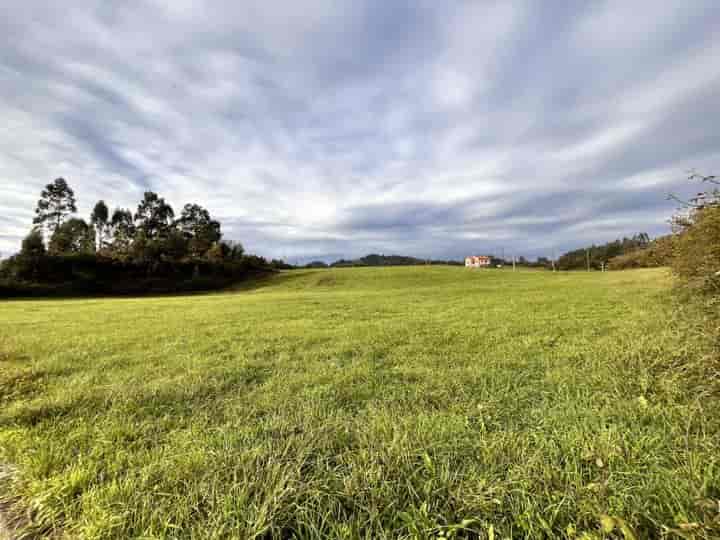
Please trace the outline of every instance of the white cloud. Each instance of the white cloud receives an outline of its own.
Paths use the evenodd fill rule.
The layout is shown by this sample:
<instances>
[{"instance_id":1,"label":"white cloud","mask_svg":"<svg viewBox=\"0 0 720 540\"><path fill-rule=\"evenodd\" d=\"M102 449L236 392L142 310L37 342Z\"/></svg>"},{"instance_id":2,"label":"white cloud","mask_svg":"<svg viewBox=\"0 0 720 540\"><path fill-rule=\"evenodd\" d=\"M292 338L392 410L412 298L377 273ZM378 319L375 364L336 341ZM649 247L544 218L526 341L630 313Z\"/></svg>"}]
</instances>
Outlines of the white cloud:
<instances>
[{"instance_id":1,"label":"white cloud","mask_svg":"<svg viewBox=\"0 0 720 540\"><path fill-rule=\"evenodd\" d=\"M720 87L717 45L709 33L720 18L710 2L702 28L687 31L701 10L678 2L645 4L642 10L613 3L559 17L527 2L470 2L449 6L424 1L411 7L375 1L248 2L137 2L118 4L88 0L61 7L31 0L0 7L0 31L11 38L0 56L0 84L6 91L0 109L5 128L0 135L0 252L17 249L43 184L64 175L76 190L82 215L101 197L113 205L134 207L144 189L154 189L178 208L192 199L206 206L224 221L227 235L245 241L249 249L271 256L289 253L358 255L379 248L422 255L461 254L468 241L516 243L530 253L539 246L566 245L595 230L601 242L610 231L604 220L613 220L631 233L641 226L663 227L662 208L597 210L582 198L610 188L614 199L647 189L676 187L687 164L714 167L717 154L699 149L667 152L671 135L655 129L669 115L690 119L695 107L712 105L701 93ZM542 202L564 192L575 198L564 207ZM671 141L694 140L703 128L687 123L685 136ZM676 179L658 184L652 180L659 173ZM640 30L653 35L638 41Z\"/></svg>"},{"instance_id":2,"label":"white cloud","mask_svg":"<svg viewBox=\"0 0 720 540\"><path fill-rule=\"evenodd\" d=\"M552 158L563 162L574 162L581 163L585 160L601 156L609 150L628 143L646 127L642 124L638 123L627 123L615 125L597 133L593 133L589 139L580 141L578 143L563 147L551 154Z\"/></svg>"}]
</instances>

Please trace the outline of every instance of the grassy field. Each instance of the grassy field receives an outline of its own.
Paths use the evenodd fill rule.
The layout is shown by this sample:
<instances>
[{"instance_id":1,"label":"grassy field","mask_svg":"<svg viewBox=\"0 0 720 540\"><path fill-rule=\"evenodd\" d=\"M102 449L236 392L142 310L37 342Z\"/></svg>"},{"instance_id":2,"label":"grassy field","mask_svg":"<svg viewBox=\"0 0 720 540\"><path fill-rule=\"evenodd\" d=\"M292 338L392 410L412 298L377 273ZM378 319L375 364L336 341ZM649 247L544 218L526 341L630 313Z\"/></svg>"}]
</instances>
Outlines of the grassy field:
<instances>
[{"instance_id":1,"label":"grassy field","mask_svg":"<svg viewBox=\"0 0 720 540\"><path fill-rule=\"evenodd\" d=\"M0 302L0 462L8 473L0 492L33 518L25 531L72 539L185 538L573 538L717 537L720 488L720 398L706 376L713 357L701 335L674 313L667 274L662 270L595 273L476 271L449 267L295 270L232 293L154 298Z\"/></svg>"}]
</instances>

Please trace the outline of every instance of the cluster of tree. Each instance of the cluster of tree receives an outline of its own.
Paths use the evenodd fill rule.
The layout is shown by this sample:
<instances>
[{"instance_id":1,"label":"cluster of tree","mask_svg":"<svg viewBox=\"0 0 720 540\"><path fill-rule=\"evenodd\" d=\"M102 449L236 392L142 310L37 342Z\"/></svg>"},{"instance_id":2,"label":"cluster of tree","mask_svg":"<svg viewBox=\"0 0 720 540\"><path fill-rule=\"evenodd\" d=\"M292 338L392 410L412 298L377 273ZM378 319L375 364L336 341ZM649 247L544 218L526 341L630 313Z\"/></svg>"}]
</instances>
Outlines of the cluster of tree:
<instances>
[{"instance_id":1,"label":"cluster of tree","mask_svg":"<svg viewBox=\"0 0 720 540\"><path fill-rule=\"evenodd\" d=\"M639 268L664 267L671 265L674 249L674 243L675 239L674 235L665 235L652 240L644 247L630 251L621 255L616 256L610 259L607 266L608 270L619 270Z\"/></svg>"},{"instance_id":2,"label":"cluster of tree","mask_svg":"<svg viewBox=\"0 0 720 540\"><path fill-rule=\"evenodd\" d=\"M23 241L20 252L0 265L0 278L17 282L46 283L103 281L107 283L137 280L140 276L164 279L170 281L190 279L197 285L203 277L222 278L222 282L240 277L250 269L266 269L285 266L282 261L266 262L263 258L245 255L242 244L223 240L220 222L212 218L208 210L197 204L186 204L178 215L166 200L150 190L145 192L135 211L118 207L112 212L102 199L96 203L88 220L78 217L75 193L63 178L58 178L43 189L35 211L34 227Z\"/></svg>"},{"instance_id":3,"label":"cluster of tree","mask_svg":"<svg viewBox=\"0 0 720 540\"><path fill-rule=\"evenodd\" d=\"M594 245L570 251L560 256L556 262L557 269L561 270L594 269L598 270L602 268L613 258L646 248L650 243L650 239L647 233L640 233L631 237L627 237L600 245Z\"/></svg>"},{"instance_id":4,"label":"cluster of tree","mask_svg":"<svg viewBox=\"0 0 720 540\"><path fill-rule=\"evenodd\" d=\"M321 261L314 261L305 265L308 268L339 267L364 267L387 266L404 266L427 265L461 265L461 262L448 260L422 259L408 256L394 255L370 254L363 257L349 260L345 259L340 259L328 265Z\"/></svg>"},{"instance_id":5,"label":"cluster of tree","mask_svg":"<svg viewBox=\"0 0 720 540\"><path fill-rule=\"evenodd\" d=\"M75 193L63 178L59 178L46 186L37 205L33 222L35 227L23 244L34 246L35 253L44 246L44 238L48 238L47 253L54 255L92 253L121 260L176 260L205 258L211 260L230 260L242 257L243 251L242 245L221 241L222 236L220 223L211 217L206 209L197 204L186 204L178 216L170 204L157 194L150 191L145 192L134 214L130 209L117 208L111 213L106 203L102 199L96 203L88 221L74 215L77 211Z\"/></svg>"}]
</instances>

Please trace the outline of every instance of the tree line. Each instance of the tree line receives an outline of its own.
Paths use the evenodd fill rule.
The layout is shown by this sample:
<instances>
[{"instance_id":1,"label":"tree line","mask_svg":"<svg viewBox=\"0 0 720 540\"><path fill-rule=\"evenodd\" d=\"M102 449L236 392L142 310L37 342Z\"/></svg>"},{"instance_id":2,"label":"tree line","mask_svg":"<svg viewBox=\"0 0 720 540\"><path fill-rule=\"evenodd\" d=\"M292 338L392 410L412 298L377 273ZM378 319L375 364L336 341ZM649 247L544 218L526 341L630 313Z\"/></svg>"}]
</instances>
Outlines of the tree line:
<instances>
[{"instance_id":1,"label":"tree line","mask_svg":"<svg viewBox=\"0 0 720 540\"><path fill-rule=\"evenodd\" d=\"M599 245L593 245L582 248L569 251L563 254L557 259L556 264L557 269L562 270L591 269L598 270L603 269L609 262L617 257L631 253L636 251L645 249L651 242L649 235L646 233L639 233L629 237L625 237Z\"/></svg>"},{"instance_id":2,"label":"tree line","mask_svg":"<svg viewBox=\"0 0 720 540\"><path fill-rule=\"evenodd\" d=\"M117 208L111 213L105 201L101 200L96 203L88 220L75 216L77 211L75 194L64 178L58 178L43 189L35 210L34 228L23 242L22 251L32 250L34 254L41 254L46 248L48 253L55 255L94 253L102 256L127 261L202 259L221 261L240 259L244 252L242 244L223 241L220 222L212 218L208 210L195 203L187 203L177 216L171 205L156 193L151 191L145 192L134 213L129 209ZM48 241L45 247L45 237Z\"/></svg>"},{"instance_id":3,"label":"tree line","mask_svg":"<svg viewBox=\"0 0 720 540\"><path fill-rule=\"evenodd\" d=\"M87 290L102 292L111 286L120 291L143 292L143 287L158 290L181 290L189 288L215 288L255 271L268 270L285 264L281 261L268 262L263 258L246 254L241 243L224 240L220 222L212 217L207 209L195 203L185 204L178 214L162 196L147 190L134 211L118 207L111 211L105 200L98 200L87 220L77 216L76 194L65 179L58 178L45 186L36 205L32 229L23 240L18 254L2 262L0 274L5 293L12 290L29 291L28 284L64 284L67 292Z\"/></svg>"}]
</instances>

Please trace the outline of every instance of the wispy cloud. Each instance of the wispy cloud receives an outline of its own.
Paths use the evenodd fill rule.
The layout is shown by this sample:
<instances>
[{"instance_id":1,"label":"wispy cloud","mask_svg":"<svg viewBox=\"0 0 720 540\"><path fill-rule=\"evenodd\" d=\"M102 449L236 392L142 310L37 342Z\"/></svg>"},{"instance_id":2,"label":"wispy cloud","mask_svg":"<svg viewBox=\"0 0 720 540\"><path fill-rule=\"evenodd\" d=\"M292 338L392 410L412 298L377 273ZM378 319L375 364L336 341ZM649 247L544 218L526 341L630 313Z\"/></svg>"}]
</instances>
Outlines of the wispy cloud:
<instances>
[{"instance_id":1,"label":"wispy cloud","mask_svg":"<svg viewBox=\"0 0 720 540\"><path fill-rule=\"evenodd\" d=\"M532 256L639 231L663 233L673 205L664 199L667 191L685 191L684 174L690 166L715 172L719 158L720 43L715 31L720 20L718 2L604 2L575 6L530 2L404 2L316 0L300 2L81 1L64 6L29 0L0 6L0 28L6 45L0 50L0 109L5 129L0 130L0 252L13 252L29 227L36 198L45 183L64 175L76 190L83 214L101 197L114 205L134 207L145 189L159 191L176 206L196 200L224 221L226 236L243 241L250 250L269 256L308 257L356 256L372 250L449 258L502 248Z\"/></svg>"}]
</instances>

